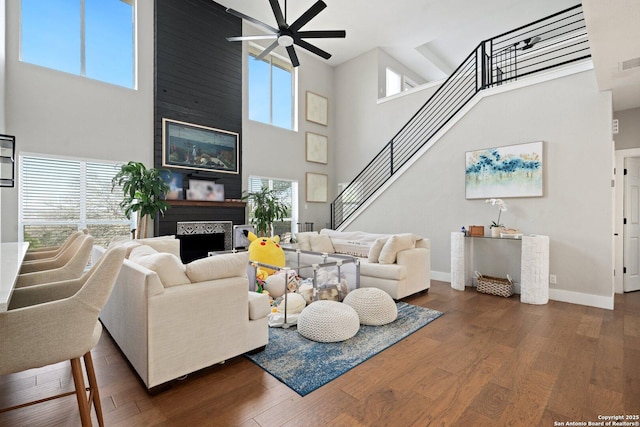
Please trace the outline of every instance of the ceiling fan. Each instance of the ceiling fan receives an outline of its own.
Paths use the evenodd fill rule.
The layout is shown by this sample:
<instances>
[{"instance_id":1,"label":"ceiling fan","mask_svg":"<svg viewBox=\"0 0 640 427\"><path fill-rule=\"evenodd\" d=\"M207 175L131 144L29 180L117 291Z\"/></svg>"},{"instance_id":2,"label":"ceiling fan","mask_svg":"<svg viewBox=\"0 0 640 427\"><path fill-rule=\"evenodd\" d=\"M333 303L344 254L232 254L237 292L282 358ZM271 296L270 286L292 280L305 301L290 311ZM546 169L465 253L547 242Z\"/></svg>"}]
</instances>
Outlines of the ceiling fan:
<instances>
[{"instance_id":1,"label":"ceiling fan","mask_svg":"<svg viewBox=\"0 0 640 427\"><path fill-rule=\"evenodd\" d=\"M293 46L295 44L325 59L329 59L332 55L302 39L309 38L344 38L347 33L343 30L305 31L300 31L300 29L324 9L328 6L323 1L319 0L290 25L286 21L286 0L285 1L285 14L282 13L278 0L269 0L273 12L278 26L277 29L258 20L230 8L226 9L227 12L242 19L255 24L269 31L274 34L247 36L226 37L228 41L263 40L272 39L276 40L262 52L256 59L262 59L274 49L278 46L282 46L286 48L292 64L295 67L299 66L299 61Z\"/></svg>"}]
</instances>

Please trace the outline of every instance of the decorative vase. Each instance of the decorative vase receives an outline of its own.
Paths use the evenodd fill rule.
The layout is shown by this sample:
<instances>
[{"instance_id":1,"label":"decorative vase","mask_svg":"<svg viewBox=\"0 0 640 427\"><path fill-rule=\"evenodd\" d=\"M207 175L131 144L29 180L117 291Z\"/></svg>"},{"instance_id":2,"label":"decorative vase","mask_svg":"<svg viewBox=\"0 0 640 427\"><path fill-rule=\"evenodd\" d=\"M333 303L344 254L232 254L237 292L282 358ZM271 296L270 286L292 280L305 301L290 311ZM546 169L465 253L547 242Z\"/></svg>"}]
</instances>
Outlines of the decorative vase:
<instances>
[{"instance_id":1,"label":"decorative vase","mask_svg":"<svg viewBox=\"0 0 640 427\"><path fill-rule=\"evenodd\" d=\"M500 237L500 233L503 232L504 228L505 227L492 227L491 230L491 237L495 238Z\"/></svg>"}]
</instances>

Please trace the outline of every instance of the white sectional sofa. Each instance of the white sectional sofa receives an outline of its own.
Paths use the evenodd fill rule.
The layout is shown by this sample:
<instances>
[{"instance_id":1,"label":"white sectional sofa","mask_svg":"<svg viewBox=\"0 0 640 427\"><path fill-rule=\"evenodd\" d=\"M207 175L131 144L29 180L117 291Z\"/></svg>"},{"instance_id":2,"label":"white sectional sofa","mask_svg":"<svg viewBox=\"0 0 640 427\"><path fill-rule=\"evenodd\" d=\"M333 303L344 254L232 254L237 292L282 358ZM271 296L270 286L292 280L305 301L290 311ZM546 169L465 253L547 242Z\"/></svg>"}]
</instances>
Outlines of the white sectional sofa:
<instances>
[{"instance_id":1,"label":"white sectional sofa","mask_svg":"<svg viewBox=\"0 0 640 427\"><path fill-rule=\"evenodd\" d=\"M154 254L138 242L125 243L130 249L129 259L125 259L112 293L100 316L101 321L149 390L182 376L225 360L266 346L268 342L268 329L267 318L270 308L267 296L248 291L247 267L248 253L227 254L191 262L185 266L174 254L176 247L179 255L179 241L160 243L159 239L148 242L157 249L169 251ZM106 249L94 245L93 258L100 257Z\"/></svg>"},{"instance_id":2,"label":"white sectional sofa","mask_svg":"<svg viewBox=\"0 0 640 427\"><path fill-rule=\"evenodd\" d=\"M430 240L410 233L402 234L377 234L359 231L339 231L324 229L319 232L296 233L296 247L305 251L346 254L358 257L360 261L360 287L373 287L381 289L388 293L393 299L399 299L430 288Z\"/></svg>"}]
</instances>

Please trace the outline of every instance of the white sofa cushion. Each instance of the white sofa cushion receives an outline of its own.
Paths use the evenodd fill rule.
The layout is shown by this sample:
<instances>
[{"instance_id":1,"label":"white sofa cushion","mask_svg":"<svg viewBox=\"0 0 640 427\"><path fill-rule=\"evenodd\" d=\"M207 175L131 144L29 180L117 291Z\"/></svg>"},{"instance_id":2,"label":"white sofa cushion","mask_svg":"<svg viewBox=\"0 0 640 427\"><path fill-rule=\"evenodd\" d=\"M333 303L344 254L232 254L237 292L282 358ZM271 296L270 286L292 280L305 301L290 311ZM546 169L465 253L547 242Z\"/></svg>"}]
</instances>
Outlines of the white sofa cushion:
<instances>
[{"instance_id":1,"label":"white sofa cushion","mask_svg":"<svg viewBox=\"0 0 640 427\"><path fill-rule=\"evenodd\" d=\"M316 234L312 234L310 237L310 242L311 250L315 252L328 253L335 253L334 247L331 240L329 236L325 235Z\"/></svg>"},{"instance_id":2,"label":"white sofa cushion","mask_svg":"<svg viewBox=\"0 0 640 427\"><path fill-rule=\"evenodd\" d=\"M269 297L265 294L254 292L248 292L249 300L248 298L249 310L249 319L254 320L261 319L267 316L271 313L271 307L269 301Z\"/></svg>"},{"instance_id":3,"label":"white sofa cushion","mask_svg":"<svg viewBox=\"0 0 640 427\"><path fill-rule=\"evenodd\" d=\"M249 260L249 252L239 252L237 253L225 254L217 255L193 261L186 265L186 274L192 283L202 282L212 280L246 275L247 267Z\"/></svg>"},{"instance_id":4,"label":"white sofa cushion","mask_svg":"<svg viewBox=\"0 0 640 427\"><path fill-rule=\"evenodd\" d=\"M388 264L372 263L365 259L360 262L360 269L361 279L363 276L370 277L376 277L381 279L394 280L398 281L407 278L407 267L396 264Z\"/></svg>"},{"instance_id":5,"label":"white sofa cushion","mask_svg":"<svg viewBox=\"0 0 640 427\"><path fill-rule=\"evenodd\" d=\"M408 233L404 234L392 235L385 243L380 253L378 260L380 264L392 264L396 262L397 253L403 250L411 249L415 247L415 235Z\"/></svg>"},{"instance_id":6,"label":"white sofa cushion","mask_svg":"<svg viewBox=\"0 0 640 427\"><path fill-rule=\"evenodd\" d=\"M374 242L370 249L368 254L368 258L369 262L374 263L379 263L379 258L383 248L389 237L380 237Z\"/></svg>"},{"instance_id":7,"label":"white sofa cushion","mask_svg":"<svg viewBox=\"0 0 640 427\"><path fill-rule=\"evenodd\" d=\"M108 248L110 248L116 246L121 246L126 248L126 253L124 257L128 259L130 255L132 250L142 245L138 242L134 240L115 240L111 239L113 240L109 243Z\"/></svg>"},{"instance_id":8,"label":"white sofa cushion","mask_svg":"<svg viewBox=\"0 0 640 427\"><path fill-rule=\"evenodd\" d=\"M296 240L298 244L298 246L300 250L311 251L311 244L310 240L312 235L317 235L318 233L314 231L315 232L302 232L296 233Z\"/></svg>"},{"instance_id":9,"label":"white sofa cushion","mask_svg":"<svg viewBox=\"0 0 640 427\"><path fill-rule=\"evenodd\" d=\"M185 273L185 268L180 259L174 255L169 253L159 252L158 253L136 257L134 261L138 264L155 272L165 288L192 283Z\"/></svg>"},{"instance_id":10,"label":"white sofa cushion","mask_svg":"<svg viewBox=\"0 0 640 427\"><path fill-rule=\"evenodd\" d=\"M168 236L162 236L151 238L137 239L133 241L149 246L155 249L156 251L170 253L180 258L180 240L175 238L175 236L172 235Z\"/></svg>"},{"instance_id":11,"label":"white sofa cushion","mask_svg":"<svg viewBox=\"0 0 640 427\"><path fill-rule=\"evenodd\" d=\"M158 253L155 249L149 246L143 245L139 245L131 250L128 257L129 260L136 262L136 259L140 257L144 257L150 255Z\"/></svg>"}]
</instances>

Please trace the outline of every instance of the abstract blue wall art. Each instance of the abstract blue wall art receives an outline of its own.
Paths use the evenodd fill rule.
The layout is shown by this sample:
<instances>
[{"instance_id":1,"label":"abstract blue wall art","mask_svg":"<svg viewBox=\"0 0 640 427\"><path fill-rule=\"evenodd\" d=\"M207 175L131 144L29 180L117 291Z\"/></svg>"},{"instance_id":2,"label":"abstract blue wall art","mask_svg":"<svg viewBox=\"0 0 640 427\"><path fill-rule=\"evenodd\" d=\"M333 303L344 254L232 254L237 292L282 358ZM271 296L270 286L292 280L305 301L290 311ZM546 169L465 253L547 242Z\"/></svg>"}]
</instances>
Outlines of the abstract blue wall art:
<instances>
[{"instance_id":1,"label":"abstract blue wall art","mask_svg":"<svg viewBox=\"0 0 640 427\"><path fill-rule=\"evenodd\" d=\"M538 197L543 195L543 141L534 142L466 152L465 183L467 199L519 197Z\"/></svg>"}]
</instances>

